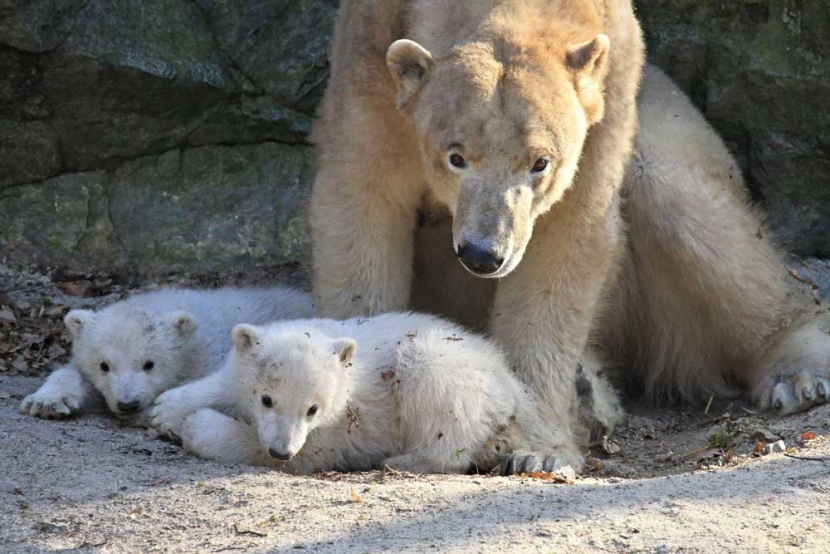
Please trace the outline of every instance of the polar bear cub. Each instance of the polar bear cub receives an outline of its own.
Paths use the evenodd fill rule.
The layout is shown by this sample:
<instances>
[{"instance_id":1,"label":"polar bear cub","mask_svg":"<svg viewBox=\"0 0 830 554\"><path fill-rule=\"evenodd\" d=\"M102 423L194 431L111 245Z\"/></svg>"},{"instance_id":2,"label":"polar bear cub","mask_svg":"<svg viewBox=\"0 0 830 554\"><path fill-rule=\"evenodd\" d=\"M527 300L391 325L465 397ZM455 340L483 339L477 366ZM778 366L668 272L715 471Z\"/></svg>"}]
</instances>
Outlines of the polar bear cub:
<instances>
[{"instance_id":1,"label":"polar bear cub","mask_svg":"<svg viewBox=\"0 0 830 554\"><path fill-rule=\"evenodd\" d=\"M72 358L69 364L54 371L39 390L23 399L20 412L46 418L61 418L80 411L101 395L110 411L120 416L133 416L145 410L161 392L219 369L230 346L230 330L240 322L264 323L285 318L310 317L313 312L310 296L287 288L277 287L257 289L223 288L213 290L199 290L170 288L133 296L98 311L74 310L66 315L64 321L72 336Z\"/></svg>"},{"instance_id":2,"label":"polar bear cub","mask_svg":"<svg viewBox=\"0 0 830 554\"><path fill-rule=\"evenodd\" d=\"M340 321L321 319L275 323L267 326L239 325L233 329L233 348L223 370L206 379L166 393L189 398L206 406L172 425L180 430L185 449L201 457L229 463L276 465L291 473L308 473L318 470L367 470L385 466L420 473L458 473L477 469L487 471L501 463L505 471L551 470L568 464L579 470L582 458L570 437L546 418L545 410L511 372L501 352L493 344L453 324L429 315L390 313L371 318ZM238 420L211 408L219 405ZM558 452L559 456L547 456L545 452Z\"/></svg>"}]
</instances>

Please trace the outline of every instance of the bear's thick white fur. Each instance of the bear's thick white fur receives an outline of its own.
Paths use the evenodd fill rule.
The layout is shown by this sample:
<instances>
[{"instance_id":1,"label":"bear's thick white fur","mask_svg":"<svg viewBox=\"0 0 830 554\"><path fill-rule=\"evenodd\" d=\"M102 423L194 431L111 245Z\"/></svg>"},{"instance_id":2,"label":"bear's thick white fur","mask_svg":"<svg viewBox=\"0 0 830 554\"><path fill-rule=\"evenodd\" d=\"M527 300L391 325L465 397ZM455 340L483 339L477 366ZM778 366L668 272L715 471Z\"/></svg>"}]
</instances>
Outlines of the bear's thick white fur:
<instances>
[{"instance_id":1,"label":"bear's thick white fur","mask_svg":"<svg viewBox=\"0 0 830 554\"><path fill-rule=\"evenodd\" d=\"M311 202L315 300L321 317L351 317L414 308L450 316L490 335L502 347L516 373L552 409L550 424L572 434L576 369L593 349L626 372L652 397L690 400L750 391L760 406L790 413L830 399L830 339L810 307L792 296L786 270L747 198L738 167L718 137L677 87L656 69L647 67L642 82L643 42L630 0L484 0L480 2L429 2L425 0L368 0L342 4L332 45L332 74L314 133L318 149L318 170ZM486 254L496 281L467 276L456 259L470 243ZM417 232L418 211L436 214ZM534 160L547 162L538 172Z\"/></svg>"},{"instance_id":2,"label":"bear's thick white fur","mask_svg":"<svg viewBox=\"0 0 830 554\"><path fill-rule=\"evenodd\" d=\"M415 472L457 473L476 469L487 472L501 462L506 472L557 468L567 464L581 468L581 455L562 431L546 424L546 409L511 372L502 353L488 341L432 315L391 313L367 319L287 321L264 326L239 325L233 332L235 345L223 371L178 389L185 396L203 400L204 408L185 418L180 431L185 448L199 456L228 463L275 465L288 472L307 473L317 470L365 470L387 466Z\"/></svg>"},{"instance_id":3,"label":"bear's thick white fur","mask_svg":"<svg viewBox=\"0 0 830 554\"><path fill-rule=\"evenodd\" d=\"M23 400L20 409L23 413L46 418L59 418L81 411L85 405L91 405L99 392L113 413L120 415L135 415L146 409L160 393L187 381L200 378L220 368L230 344L230 330L240 322L264 323L285 318L308 317L314 313L309 295L283 287L257 289L223 288L212 290L199 290L172 288L136 295L97 311L75 310L68 313L64 320L72 335L72 358L69 364L54 371L40 389Z\"/></svg>"}]
</instances>

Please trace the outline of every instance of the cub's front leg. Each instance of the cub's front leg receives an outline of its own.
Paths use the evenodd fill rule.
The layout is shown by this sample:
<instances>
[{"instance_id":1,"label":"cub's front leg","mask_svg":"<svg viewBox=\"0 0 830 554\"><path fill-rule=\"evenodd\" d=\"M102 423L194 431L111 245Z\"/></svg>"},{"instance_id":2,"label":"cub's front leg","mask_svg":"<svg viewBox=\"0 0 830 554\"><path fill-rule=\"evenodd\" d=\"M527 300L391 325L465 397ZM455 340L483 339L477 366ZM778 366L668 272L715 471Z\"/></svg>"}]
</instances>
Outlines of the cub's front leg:
<instances>
[{"instance_id":1,"label":"cub's front leg","mask_svg":"<svg viewBox=\"0 0 830 554\"><path fill-rule=\"evenodd\" d=\"M95 393L91 386L77 369L70 364L62 367L54 371L37 391L27 396L20 405L20 412L26 414L47 419L60 419L81 411L82 407L91 400Z\"/></svg>"},{"instance_id":2,"label":"cub's front leg","mask_svg":"<svg viewBox=\"0 0 830 554\"><path fill-rule=\"evenodd\" d=\"M234 384L231 372L223 369L208 376L183 386L168 390L156 398L148 414L147 420L148 424L167 436L180 437L182 424L185 418L203 408L229 409L234 405Z\"/></svg>"},{"instance_id":3,"label":"cub's front leg","mask_svg":"<svg viewBox=\"0 0 830 554\"><path fill-rule=\"evenodd\" d=\"M212 409L204 408L184 418L180 431L183 446L189 452L199 457L224 463L268 466L274 463L264 452L260 444L255 430L249 425Z\"/></svg>"}]
</instances>

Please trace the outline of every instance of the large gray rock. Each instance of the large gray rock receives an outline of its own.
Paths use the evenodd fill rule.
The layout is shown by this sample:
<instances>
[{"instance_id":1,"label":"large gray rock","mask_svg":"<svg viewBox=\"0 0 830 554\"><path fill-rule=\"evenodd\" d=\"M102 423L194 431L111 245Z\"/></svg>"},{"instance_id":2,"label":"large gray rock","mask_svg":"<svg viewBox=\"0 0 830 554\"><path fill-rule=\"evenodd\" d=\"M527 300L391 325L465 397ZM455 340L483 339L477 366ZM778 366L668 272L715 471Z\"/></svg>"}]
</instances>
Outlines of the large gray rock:
<instances>
[{"instance_id":1,"label":"large gray rock","mask_svg":"<svg viewBox=\"0 0 830 554\"><path fill-rule=\"evenodd\" d=\"M0 222L0 254L15 261L83 270L151 272L237 268L304 260L308 250L304 204L311 177L311 155L306 139L327 72L326 52L336 1L267 2L88 0L0 0Z\"/></svg>"},{"instance_id":2,"label":"large gray rock","mask_svg":"<svg viewBox=\"0 0 830 554\"><path fill-rule=\"evenodd\" d=\"M650 53L655 62L675 78L724 137L743 165L750 187L767 211L769 223L783 244L799 254L830 256L830 33L830 3L825 0L747 0L720 2L700 2L696 0L637 0L638 12L644 26Z\"/></svg>"},{"instance_id":3,"label":"large gray rock","mask_svg":"<svg viewBox=\"0 0 830 554\"><path fill-rule=\"evenodd\" d=\"M154 274L175 271L207 271L306 260L308 239L304 211L312 173L311 149L267 143L253 146L213 146L170 152L125 163L113 172L70 173L38 183L9 188L3 192L0 207L0 244L15 245L6 252L12 260L31 261L43 266L59 266L79 271L119 269L139 274Z\"/></svg>"},{"instance_id":4,"label":"large gray rock","mask_svg":"<svg viewBox=\"0 0 830 554\"><path fill-rule=\"evenodd\" d=\"M157 272L247 267L308 259L304 204L312 173L307 135L328 74L326 56L337 0L0 0L0 255L18 261L83 270ZM638 0L653 59L673 75L725 137L743 165L756 197L767 206L773 228L789 247L803 254L830 254L830 38L830 6L821 0L746 0L716 3L687 0Z\"/></svg>"}]
</instances>

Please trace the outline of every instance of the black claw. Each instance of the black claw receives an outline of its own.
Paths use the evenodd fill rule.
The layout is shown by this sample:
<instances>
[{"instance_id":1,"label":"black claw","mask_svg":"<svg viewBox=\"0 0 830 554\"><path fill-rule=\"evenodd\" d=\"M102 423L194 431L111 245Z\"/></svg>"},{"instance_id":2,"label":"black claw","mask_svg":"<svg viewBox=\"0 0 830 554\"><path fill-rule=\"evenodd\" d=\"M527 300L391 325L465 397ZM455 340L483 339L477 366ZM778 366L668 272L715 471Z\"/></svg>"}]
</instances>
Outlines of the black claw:
<instances>
[{"instance_id":1,"label":"black claw","mask_svg":"<svg viewBox=\"0 0 830 554\"><path fill-rule=\"evenodd\" d=\"M802 395L805 399L810 400L812 400L813 396L812 388L808 386L806 386L802 388Z\"/></svg>"},{"instance_id":2,"label":"black claw","mask_svg":"<svg viewBox=\"0 0 830 554\"><path fill-rule=\"evenodd\" d=\"M503 461L501 465L500 474L502 476L508 476L514 474L515 464L515 455L508 455Z\"/></svg>"},{"instance_id":3,"label":"black claw","mask_svg":"<svg viewBox=\"0 0 830 554\"><path fill-rule=\"evenodd\" d=\"M783 406L783 404L780 398L776 398L773 403L773 407L777 410L781 410Z\"/></svg>"}]
</instances>

